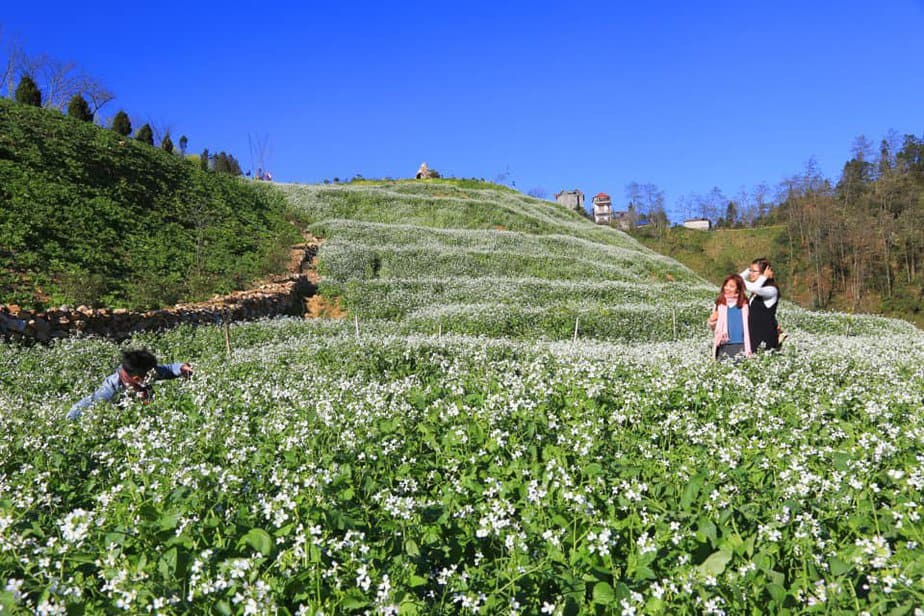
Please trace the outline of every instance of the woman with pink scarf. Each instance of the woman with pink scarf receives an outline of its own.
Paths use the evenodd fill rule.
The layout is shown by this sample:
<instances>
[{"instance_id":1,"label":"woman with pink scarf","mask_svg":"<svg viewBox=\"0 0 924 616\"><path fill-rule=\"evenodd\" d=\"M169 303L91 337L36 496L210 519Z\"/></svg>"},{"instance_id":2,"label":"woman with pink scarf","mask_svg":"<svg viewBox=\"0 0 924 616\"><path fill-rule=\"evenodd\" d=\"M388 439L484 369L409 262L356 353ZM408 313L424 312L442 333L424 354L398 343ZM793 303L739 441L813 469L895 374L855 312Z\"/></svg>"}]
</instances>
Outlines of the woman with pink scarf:
<instances>
[{"instance_id":1,"label":"woman with pink scarf","mask_svg":"<svg viewBox=\"0 0 924 616\"><path fill-rule=\"evenodd\" d=\"M716 301L715 308L708 320L709 327L714 330L713 355L716 360L739 357L742 353L746 357L750 357L752 353L748 324L749 310L744 281L741 276L732 274L726 277L722 285L722 289Z\"/></svg>"}]
</instances>

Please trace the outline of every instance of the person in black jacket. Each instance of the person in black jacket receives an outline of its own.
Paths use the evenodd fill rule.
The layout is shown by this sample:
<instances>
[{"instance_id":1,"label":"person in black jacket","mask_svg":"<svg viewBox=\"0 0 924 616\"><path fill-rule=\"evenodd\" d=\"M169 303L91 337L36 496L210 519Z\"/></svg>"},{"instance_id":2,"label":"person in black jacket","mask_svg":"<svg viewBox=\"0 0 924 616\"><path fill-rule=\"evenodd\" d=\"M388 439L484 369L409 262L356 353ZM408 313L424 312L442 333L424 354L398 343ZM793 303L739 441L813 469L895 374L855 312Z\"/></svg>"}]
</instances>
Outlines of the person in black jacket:
<instances>
[{"instance_id":1,"label":"person in black jacket","mask_svg":"<svg viewBox=\"0 0 924 616\"><path fill-rule=\"evenodd\" d=\"M779 329L776 313L780 296L779 288L774 278L774 273L769 261L765 258L758 258L751 263L748 269L743 271L741 275L745 282L746 289L751 295L749 302L749 330L752 349L756 352L762 347L767 350L780 348Z\"/></svg>"}]
</instances>

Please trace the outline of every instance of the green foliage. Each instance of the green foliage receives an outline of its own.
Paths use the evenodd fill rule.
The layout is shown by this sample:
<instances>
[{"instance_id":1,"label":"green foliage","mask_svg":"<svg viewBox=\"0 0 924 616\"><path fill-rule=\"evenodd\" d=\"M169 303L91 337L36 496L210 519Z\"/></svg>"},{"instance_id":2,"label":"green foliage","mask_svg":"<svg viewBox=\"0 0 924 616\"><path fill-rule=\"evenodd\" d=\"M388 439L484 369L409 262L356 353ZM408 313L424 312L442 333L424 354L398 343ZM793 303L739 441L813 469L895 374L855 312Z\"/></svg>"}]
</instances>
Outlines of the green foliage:
<instances>
[{"instance_id":1,"label":"green foliage","mask_svg":"<svg viewBox=\"0 0 924 616\"><path fill-rule=\"evenodd\" d=\"M37 107L41 107L42 103L42 95L40 90L34 80L28 75L23 75L15 91L15 99L18 103Z\"/></svg>"},{"instance_id":2,"label":"green foliage","mask_svg":"<svg viewBox=\"0 0 924 616\"><path fill-rule=\"evenodd\" d=\"M222 173L234 176L242 176L242 171L238 161L234 157L234 156L223 151L222 151L212 156L214 163L214 171L218 173Z\"/></svg>"},{"instance_id":3,"label":"green foliage","mask_svg":"<svg viewBox=\"0 0 924 616\"><path fill-rule=\"evenodd\" d=\"M741 363L716 364L700 341L637 345L590 342L567 344L470 337L401 336L391 324L339 322L280 319L230 326L231 355L221 327L186 327L134 339L166 361L190 360L197 371L192 379L159 382L150 405L130 399L89 407L78 423L61 420L70 404L96 387L118 360L120 346L95 339L71 339L46 347L0 346L0 472L5 490L0 502L4 547L0 555L7 593L0 600L11 613L155 613L301 613L508 614L572 614L831 613L909 614L924 601L920 440L924 421L918 402L924 391L924 335L870 319L866 335L839 335L836 323L812 318L816 333L797 336L784 351Z\"/></svg>"},{"instance_id":4,"label":"green foliage","mask_svg":"<svg viewBox=\"0 0 924 616\"><path fill-rule=\"evenodd\" d=\"M82 121L89 122L93 122L93 114L87 101L79 94L72 97L68 104L67 111L67 115L72 118Z\"/></svg>"},{"instance_id":5,"label":"green foliage","mask_svg":"<svg viewBox=\"0 0 924 616\"><path fill-rule=\"evenodd\" d=\"M98 304L134 308L148 308L246 287L253 279L283 268L279 250L298 240L297 231L285 220L287 206L279 194L221 174L201 173L194 164L88 123L76 123L56 113L0 100L0 294L4 301L31 306L66 303Z\"/></svg>"},{"instance_id":6,"label":"green foliage","mask_svg":"<svg viewBox=\"0 0 924 616\"><path fill-rule=\"evenodd\" d=\"M154 145L154 140L153 133L152 129L148 123L146 123L141 127L139 128L136 134L135 139L138 141L146 144L152 146Z\"/></svg>"},{"instance_id":7,"label":"green foliage","mask_svg":"<svg viewBox=\"0 0 924 616\"><path fill-rule=\"evenodd\" d=\"M173 153L174 147L172 140L168 133L164 138L161 143L161 149L169 153Z\"/></svg>"},{"instance_id":8,"label":"green foliage","mask_svg":"<svg viewBox=\"0 0 924 616\"><path fill-rule=\"evenodd\" d=\"M726 275L740 272L756 257L768 257L785 289L787 298L793 299L796 295L791 288L788 268L783 266L784 256L780 240L786 229L781 226L768 226L749 229L716 229L708 232L678 227L658 229L647 226L636 229L631 235L648 247L682 263L706 279L718 285Z\"/></svg>"},{"instance_id":9,"label":"green foliage","mask_svg":"<svg viewBox=\"0 0 924 616\"><path fill-rule=\"evenodd\" d=\"M113 117L111 129L118 134L124 137L126 137L131 134L132 128L130 120L127 114L122 109Z\"/></svg>"}]
</instances>

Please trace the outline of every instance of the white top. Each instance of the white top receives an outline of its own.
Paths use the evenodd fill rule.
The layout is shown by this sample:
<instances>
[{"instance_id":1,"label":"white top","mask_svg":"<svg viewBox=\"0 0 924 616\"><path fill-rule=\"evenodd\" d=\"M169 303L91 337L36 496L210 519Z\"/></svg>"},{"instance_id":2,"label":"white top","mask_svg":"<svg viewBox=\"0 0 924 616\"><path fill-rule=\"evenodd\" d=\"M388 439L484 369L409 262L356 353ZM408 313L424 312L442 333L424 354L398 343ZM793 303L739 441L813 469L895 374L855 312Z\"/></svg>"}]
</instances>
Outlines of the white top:
<instances>
[{"instance_id":1,"label":"white top","mask_svg":"<svg viewBox=\"0 0 924 616\"><path fill-rule=\"evenodd\" d=\"M752 302L754 297L758 296L763 299L766 308L771 308L777 303L779 292L777 286L762 286L767 279L765 275L760 275L757 280L752 282L748 280L749 269L746 269L740 274L745 283L746 290L753 294L751 300Z\"/></svg>"}]
</instances>

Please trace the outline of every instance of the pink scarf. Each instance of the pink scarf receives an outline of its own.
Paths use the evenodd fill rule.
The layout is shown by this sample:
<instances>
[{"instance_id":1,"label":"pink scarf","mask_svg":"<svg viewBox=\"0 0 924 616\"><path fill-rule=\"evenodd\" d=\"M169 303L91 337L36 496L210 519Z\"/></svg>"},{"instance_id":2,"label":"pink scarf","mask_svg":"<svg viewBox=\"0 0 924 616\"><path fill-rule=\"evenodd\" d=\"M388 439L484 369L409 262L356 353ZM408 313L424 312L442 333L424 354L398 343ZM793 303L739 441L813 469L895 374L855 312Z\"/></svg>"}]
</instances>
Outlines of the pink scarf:
<instances>
[{"instance_id":1,"label":"pink scarf","mask_svg":"<svg viewBox=\"0 0 924 616\"><path fill-rule=\"evenodd\" d=\"M718 318L715 329L713 345L713 356L716 357L718 348L721 344L727 343L728 338L728 303L734 304L737 300L737 297L726 298L726 304L717 304ZM749 305L746 303L740 307L743 324L744 352L746 357L750 357L752 353L749 334L748 319L749 321Z\"/></svg>"}]
</instances>

